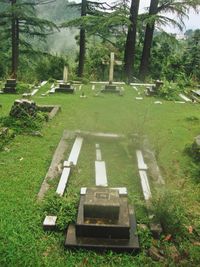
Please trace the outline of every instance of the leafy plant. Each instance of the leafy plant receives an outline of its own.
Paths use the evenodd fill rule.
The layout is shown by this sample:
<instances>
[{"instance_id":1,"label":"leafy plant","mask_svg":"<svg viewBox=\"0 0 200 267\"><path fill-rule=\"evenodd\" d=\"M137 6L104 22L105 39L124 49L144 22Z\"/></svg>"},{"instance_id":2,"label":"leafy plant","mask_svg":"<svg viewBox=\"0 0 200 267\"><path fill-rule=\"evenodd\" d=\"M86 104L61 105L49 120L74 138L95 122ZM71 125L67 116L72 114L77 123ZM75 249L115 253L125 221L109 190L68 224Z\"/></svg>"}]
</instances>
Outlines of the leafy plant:
<instances>
[{"instance_id":1,"label":"leafy plant","mask_svg":"<svg viewBox=\"0 0 200 267\"><path fill-rule=\"evenodd\" d=\"M171 82L165 81L162 87L159 88L158 95L159 96L167 100L178 100L178 95L181 91L181 88L176 84Z\"/></svg>"},{"instance_id":2,"label":"leafy plant","mask_svg":"<svg viewBox=\"0 0 200 267\"><path fill-rule=\"evenodd\" d=\"M187 234L186 230L185 225L187 225L188 219L186 214L185 207L181 204L180 199L178 192L176 192L164 191L155 201L154 199L155 214L156 216L159 220L162 226L165 233L167 234L171 234L174 238L184 236L184 238Z\"/></svg>"},{"instance_id":3,"label":"leafy plant","mask_svg":"<svg viewBox=\"0 0 200 267\"><path fill-rule=\"evenodd\" d=\"M78 198L79 200L78 194L77 194L72 191L68 191L66 197L61 198L60 196L56 194L52 195L47 198L43 207L43 210L46 215L54 215L58 217L57 226L59 230L63 230L66 229L67 225L70 223L75 222L76 218L77 211L78 205Z\"/></svg>"}]
</instances>

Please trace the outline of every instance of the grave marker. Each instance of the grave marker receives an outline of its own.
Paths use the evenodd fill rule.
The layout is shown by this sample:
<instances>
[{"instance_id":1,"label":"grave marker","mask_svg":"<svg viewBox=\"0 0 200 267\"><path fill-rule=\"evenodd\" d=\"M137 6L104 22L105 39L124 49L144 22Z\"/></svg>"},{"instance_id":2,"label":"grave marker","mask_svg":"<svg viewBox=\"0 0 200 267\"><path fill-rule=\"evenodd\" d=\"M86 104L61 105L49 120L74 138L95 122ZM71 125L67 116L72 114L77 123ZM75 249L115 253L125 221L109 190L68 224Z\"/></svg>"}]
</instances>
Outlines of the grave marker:
<instances>
[{"instance_id":1,"label":"grave marker","mask_svg":"<svg viewBox=\"0 0 200 267\"><path fill-rule=\"evenodd\" d=\"M75 90L74 87L73 88L69 82L68 84L68 69L65 65L64 67L63 74L63 82L60 83L58 88L55 89L55 92L68 93L74 93Z\"/></svg>"},{"instance_id":2,"label":"grave marker","mask_svg":"<svg viewBox=\"0 0 200 267\"><path fill-rule=\"evenodd\" d=\"M109 73L109 84L105 85L104 89L100 90L103 92L118 92L120 91L118 87L117 86L113 84L114 76L114 67L115 63L117 65L122 65L122 61L119 61L115 60L115 56L113 52L111 52L110 56ZM107 62L103 62L103 64L108 64Z\"/></svg>"},{"instance_id":3,"label":"grave marker","mask_svg":"<svg viewBox=\"0 0 200 267\"><path fill-rule=\"evenodd\" d=\"M108 249L131 252L139 249L139 244L136 232L136 220L134 214L133 208L129 208L127 196L120 196L118 190L107 188L87 188L86 194L81 196L79 206L77 220L75 225L69 225L66 238L65 245L68 248L76 248L99 249Z\"/></svg>"}]
</instances>

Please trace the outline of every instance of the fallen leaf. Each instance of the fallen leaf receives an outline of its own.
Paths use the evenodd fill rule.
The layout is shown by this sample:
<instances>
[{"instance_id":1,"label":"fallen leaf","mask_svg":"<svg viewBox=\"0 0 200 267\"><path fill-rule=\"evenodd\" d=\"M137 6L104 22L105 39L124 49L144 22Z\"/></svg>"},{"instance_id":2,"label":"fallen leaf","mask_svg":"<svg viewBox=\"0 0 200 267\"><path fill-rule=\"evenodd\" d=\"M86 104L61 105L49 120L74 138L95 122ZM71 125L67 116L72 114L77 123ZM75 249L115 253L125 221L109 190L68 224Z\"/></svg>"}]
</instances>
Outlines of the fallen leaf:
<instances>
[{"instance_id":1,"label":"fallen leaf","mask_svg":"<svg viewBox=\"0 0 200 267\"><path fill-rule=\"evenodd\" d=\"M193 242L193 245L198 246L200 246L200 242Z\"/></svg>"},{"instance_id":2,"label":"fallen leaf","mask_svg":"<svg viewBox=\"0 0 200 267\"><path fill-rule=\"evenodd\" d=\"M166 241L167 241L171 240L172 236L173 235L169 234L163 239Z\"/></svg>"}]
</instances>

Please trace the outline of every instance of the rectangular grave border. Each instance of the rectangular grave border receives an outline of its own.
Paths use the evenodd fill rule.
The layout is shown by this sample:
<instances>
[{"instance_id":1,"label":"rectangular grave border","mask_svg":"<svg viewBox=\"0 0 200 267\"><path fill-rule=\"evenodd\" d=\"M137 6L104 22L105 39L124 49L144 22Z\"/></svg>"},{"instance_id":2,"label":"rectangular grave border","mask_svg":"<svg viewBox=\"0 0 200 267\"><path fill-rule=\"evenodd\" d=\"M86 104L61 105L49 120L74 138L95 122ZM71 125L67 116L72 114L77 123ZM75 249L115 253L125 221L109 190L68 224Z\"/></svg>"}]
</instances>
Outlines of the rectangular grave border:
<instances>
[{"instance_id":1,"label":"rectangular grave border","mask_svg":"<svg viewBox=\"0 0 200 267\"><path fill-rule=\"evenodd\" d=\"M96 137L107 138L113 138L111 139L120 138L118 139L126 137L123 135L112 133L92 132L84 131L76 130L78 131L70 132L64 131L64 133L58 147L61 147L63 142L64 142L66 147L66 142L69 138L73 136L74 137L78 135L83 135L81 136L87 135ZM162 230L160 223L159 223L152 221L149 225L154 237L159 237ZM146 172L148 167L147 166L142 155L142 153L140 150L139 157L143 160L142 165L146 167L144 168L139 168L141 167L138 160L138 166L139 172L145 172L145 177L147 177L147 173ZM147 209L149 217L150 218L155 215L150 213L151 202L151 198L147 199L149 200L146 199ZM52 159L52 162L54 166L49 168L50 173L54 170L63 158L58 156L54 156L59 158L59 159L55 165L55 160L53 161ZM48 180L49 178L47 174L43 183L44 188L45 192L49 189ZM71 168L71 163L65 160L64 164L64 168ZM37 198L42 199L44 196L44 194L39 193ZM86 188L82 188L80 193L84 195L85 191L86 193ZM59 154L59 148L57 148L57 154ZM65 140L62 139L65 135ZM42 190L42 186L41 188L40 192ZM55 178L55 176L51 178ZM67 182L66 185L64 186L67 186ZM67 179L68 181L68 176ZM150 186L149 189L150 191ZM48 225L47 228L48 230Z\"/></svg>"},{"instance_id":2,"label":"rectangular grave border","mask_svg":"<svg viewBox=\"0 0 200 267\"><path fill-rule=\"evenodd\" d=\"M54 118L59 111L61 111L61 106L59 105L37 105L38 110L42 112L48 112L48 119L50 120Z\"/></svg>"}]
</instances>

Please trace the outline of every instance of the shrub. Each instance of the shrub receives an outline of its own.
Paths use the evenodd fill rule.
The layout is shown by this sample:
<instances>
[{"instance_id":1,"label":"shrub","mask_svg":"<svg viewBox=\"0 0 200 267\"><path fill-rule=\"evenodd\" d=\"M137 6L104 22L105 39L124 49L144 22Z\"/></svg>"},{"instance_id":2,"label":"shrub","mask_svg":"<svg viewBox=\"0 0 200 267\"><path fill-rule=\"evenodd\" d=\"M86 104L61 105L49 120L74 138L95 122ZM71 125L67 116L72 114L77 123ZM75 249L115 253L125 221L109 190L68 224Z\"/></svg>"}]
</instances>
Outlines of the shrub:
<instances>
[{"instance_id":1,"label":"shrub","mask_svg":"<svg viewBox=\"0 0 200 267\"><path fill-rule=\"evenodd\" d=\"M177 100L179 99L178 95L181 91L181 88L176 84L171 82L165 81L162 87L159 88L158 95L159 96L167 100Z\"/></svg>"},{"instance_id":2,"label":"shrub","mask_svg":"<svg viewBox=\"0 0 200 267\"><path fill-rule=\"evenodd\" d=\"M154 201L154 205L155 209L154 211L156 216L160 222L165 233L173 235L174 238L184 236L188 235L187 234L185 225L187 225L188 219L185 212L185 208L181 202L180 199L180 195L179 197L178 192L165 191L155 200Z\"/></svg>"}]
</instances>

